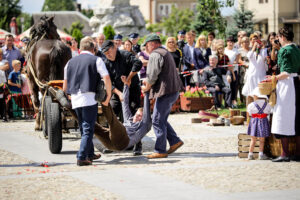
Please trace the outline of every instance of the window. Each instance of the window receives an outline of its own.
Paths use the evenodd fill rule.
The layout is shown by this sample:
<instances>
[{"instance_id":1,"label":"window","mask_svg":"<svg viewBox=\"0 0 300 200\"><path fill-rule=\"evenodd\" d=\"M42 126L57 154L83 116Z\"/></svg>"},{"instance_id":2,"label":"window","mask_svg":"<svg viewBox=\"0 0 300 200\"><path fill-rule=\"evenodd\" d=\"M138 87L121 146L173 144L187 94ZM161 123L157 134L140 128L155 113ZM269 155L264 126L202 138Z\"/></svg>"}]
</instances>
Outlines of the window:
<instances>
[{"instance_id":1,"label":"window","mask_svg":"<svg viewBox=\"0 0 300 200\"><path fill-rule=\"evenodd\" d=\"M259 0L259 3L262 4L263 2L263 0Z\"/></svg>"},{"instance_id":2,"label":"window","mask_svg":"<svg viewBox=\"0 0 300 200\"><path fill-rule=\"evenodd\" d=\"M171 12L172 4L159 4L159 15L162 16L168 16Z\"/></svg>"},{"instance_id":3,"label":"window","mask_svg":"<svg viewBox=\"0 0 300 200\"><path fill-rule=\"evenodd\" d=\"M194 12L196 12L196 9L197 3L191 3L191 10Z\"/></svg>"}]
</instances>

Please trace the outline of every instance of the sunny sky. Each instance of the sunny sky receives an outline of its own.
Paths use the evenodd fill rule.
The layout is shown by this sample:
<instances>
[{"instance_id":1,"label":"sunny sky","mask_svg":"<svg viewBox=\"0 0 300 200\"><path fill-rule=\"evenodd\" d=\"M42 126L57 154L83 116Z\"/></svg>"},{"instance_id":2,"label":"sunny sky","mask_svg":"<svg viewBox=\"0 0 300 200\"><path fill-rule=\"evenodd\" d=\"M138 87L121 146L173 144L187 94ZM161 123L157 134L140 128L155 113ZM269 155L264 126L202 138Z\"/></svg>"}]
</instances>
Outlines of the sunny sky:
<instances>
[{"instance_id":1,"label":"sunny sky","mask_svg":"<svg viewBox=\"0 0 300 200\"><path fill-rule=\"evenodd\" d=\"M45 0L23 0L19 1L21 2L23 12L30 13L36 13L41 11L44 1ZM77 0L78 2L82 4L82 8L92 8L97 5L98 1L96 0Z\"/></svg>"}]
</instances>

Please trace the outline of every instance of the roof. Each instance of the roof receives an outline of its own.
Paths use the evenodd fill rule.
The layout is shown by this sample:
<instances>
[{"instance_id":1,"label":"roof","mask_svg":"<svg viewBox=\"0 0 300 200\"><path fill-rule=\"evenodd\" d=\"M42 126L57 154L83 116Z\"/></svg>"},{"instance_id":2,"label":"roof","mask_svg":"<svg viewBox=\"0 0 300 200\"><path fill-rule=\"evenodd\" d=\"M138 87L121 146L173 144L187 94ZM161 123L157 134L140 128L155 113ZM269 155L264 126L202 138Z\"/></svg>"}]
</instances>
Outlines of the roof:
<instances>
[{"instance_id":1,"label":"roof","mask_svg":"<svg viewBox=\"0 0 300 200\"><path fill-rule=\"evenodd\" d=\"M49 11L45 12L33 13L32 15L34 23L39 20L42 16L46 15L47 16L55 16L54 18L54 22L58 29L63 30L65 28L69 29L71 26L73 22L80 21L80 23L84 25L84 27L82 31L84 35L90 35L93 33L92 29L89 25L89 18L77 11Z\"/></svg>"}]
</instances>

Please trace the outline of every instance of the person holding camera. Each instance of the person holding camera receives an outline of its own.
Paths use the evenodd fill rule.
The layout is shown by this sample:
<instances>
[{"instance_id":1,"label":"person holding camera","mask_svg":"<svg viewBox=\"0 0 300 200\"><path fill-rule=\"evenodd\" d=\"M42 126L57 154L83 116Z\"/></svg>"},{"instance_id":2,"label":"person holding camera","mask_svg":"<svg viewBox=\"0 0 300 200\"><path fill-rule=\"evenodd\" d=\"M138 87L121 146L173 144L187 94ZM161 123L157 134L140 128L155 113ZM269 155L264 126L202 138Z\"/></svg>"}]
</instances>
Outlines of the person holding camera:
<instances>
[{"instance_id":1,"label":"person holding camera","mask_svg":"<svg viewBox=\"0 0 300 200\"><path fill-rule=\"evenodd\" d=\"M267 50L267 59L268 69L266 73L268 75L276 75L280 73L279 68L277 65L277 55L280 48L280 44L275 32L271 32L270 34L269 32L267 43L268 41Z\"/></svg>"},{"instance_id":2,"label":"person holding camera","mask_svg":"<svg viewBox=\"0 0 300 200\"><path fill-rule=\"evenodd\" d=\"M247 56L249 60L249 67L246 73L247 78L245 82L245 84L242 90L242 94L247 97L246 101L247 105L252 102L253 102L253 93L254 89L258 86L258 83L265 79L266 73L266 66L265 62L267 55L266 50L265 52L262 48L262 44L260 40L256 39L252 47L251 51L248 52Z\"/></svg>"}]
</instances>

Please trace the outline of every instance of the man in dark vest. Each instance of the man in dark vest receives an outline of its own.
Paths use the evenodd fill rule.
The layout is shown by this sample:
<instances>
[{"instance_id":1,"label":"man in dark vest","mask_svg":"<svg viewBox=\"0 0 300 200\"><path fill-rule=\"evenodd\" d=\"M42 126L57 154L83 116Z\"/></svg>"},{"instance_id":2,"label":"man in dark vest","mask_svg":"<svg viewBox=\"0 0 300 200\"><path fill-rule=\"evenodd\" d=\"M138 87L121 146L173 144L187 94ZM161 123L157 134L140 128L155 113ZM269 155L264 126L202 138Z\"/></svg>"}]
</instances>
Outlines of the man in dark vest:
<instances>
[{"instance_id":1,"label":"man in dark vest","mask_svg":"<svg viewBox=\"0 0 300 200\"><path fill-rule=\"evenodd\" d=\"M101 155L94 154L94 146L92 140L94 132L94 128L97 116L98 109L98 105L95 99L96 85L99 78L98 73L102 78L105 84L107 96L106 100L102 104L108 107L111 95L111 83L109 74L104 63L101 58L94 56L95 47L92 37L84 37L80 43L80 55L73 58L66 64L64 71L64 81L63 90L71 96L72 109L74 109L77 115L81 136L81 141L80 148L77 154L77 166L91 165L93 159L99 159Z\"/></svg>"},{"instance_id":2,"label":"man in dark vest","mask_svg":"<svg viewBox=\"0 0 300 200\"><path fill-rule=\"evenodd\" d=\"M157 158L164 158L169 156L167 155L174 152L183 145L183 143L178 136L167 120L171 110L172 106L179 97L179 91L184 89L177 71L175 62L172 56L166 49L161 46L161 42L160 37L155 34L151 34L146 37L144 45L147 47L150 54L149 61L147 67L147 76L141 89L145 92L150 91L149 99L155 99L155 103L153 111L152 121L154 132L157 138L156 140L154 153L147 156L148 159ZM166 152L166 147L167 139L171 148Z\"/></svg>"},{"instance_id":3,"label":"man in dark vest","mask_svg":"<svg viewBox=\"0 0 300 200\"><path fill-rule=\"evenodd\" d=\"M141 94L140 82L137 74L140 70L142 66L142 62L131 53L127 51L120 50L116 47L112 41L108 40L103 43L102 48L102 52L106 55L105 63L110 75L113 87L113 94L110 103L115 113L119 118L122 123L123 121L121 101L123 101L123 90L124 84L121 79L121 76L126 76L127 78L126 82L130 85L129 100L129 105L131 113L135 113L141 104L140 98ZM142 155L142 143L137 143L134 149L134 155Z\"/></svg>"}]
</instances>

